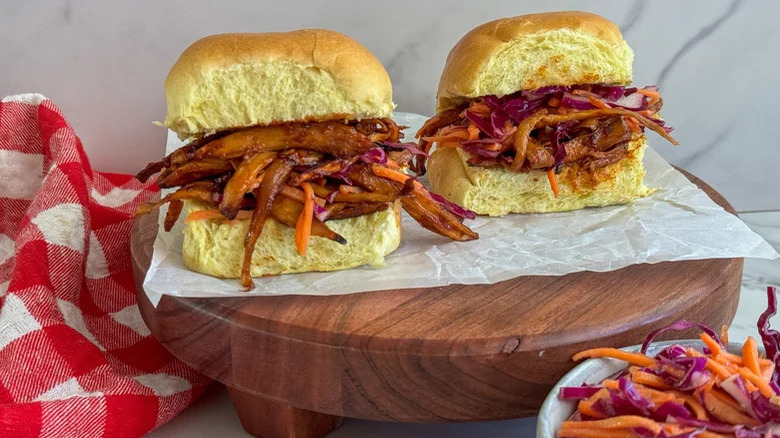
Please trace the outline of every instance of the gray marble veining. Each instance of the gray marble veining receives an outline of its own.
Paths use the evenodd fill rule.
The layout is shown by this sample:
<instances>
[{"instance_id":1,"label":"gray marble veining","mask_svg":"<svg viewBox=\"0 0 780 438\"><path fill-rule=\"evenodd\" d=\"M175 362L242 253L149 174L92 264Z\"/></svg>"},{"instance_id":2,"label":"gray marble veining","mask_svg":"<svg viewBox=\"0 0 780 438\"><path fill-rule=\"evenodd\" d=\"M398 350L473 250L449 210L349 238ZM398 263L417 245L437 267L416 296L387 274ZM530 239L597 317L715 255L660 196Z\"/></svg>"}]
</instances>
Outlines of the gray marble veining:
<instances>
[{"instance_id":1,"label":"gray marble veining","mask_svg":"<svg viewBox=\"0 0 780 438\"><path fill-rule=\"evenodd\" d=\"M714 32L728 19L735 13L744 0L731 0L728 8L713 21L701 27L697 33L693 37L689 39L676 51L672 57L663 67L655 83L660 86L663 86L668 75L672 71L674 67L687 53L695 48L699 44L705 42L706 38Z\"/></svg>"},{"instance_id":2,"label":"gray marble veining","mask_svg":"<svg viewBox=\"0 0 780 438\"><path fill-rule=\"evenodd\" d=\"M647 4L644 0L634 0L626 18L619 26L624 37L627 37L636 24L638 23Z\"/></svg>"}]
</instances>

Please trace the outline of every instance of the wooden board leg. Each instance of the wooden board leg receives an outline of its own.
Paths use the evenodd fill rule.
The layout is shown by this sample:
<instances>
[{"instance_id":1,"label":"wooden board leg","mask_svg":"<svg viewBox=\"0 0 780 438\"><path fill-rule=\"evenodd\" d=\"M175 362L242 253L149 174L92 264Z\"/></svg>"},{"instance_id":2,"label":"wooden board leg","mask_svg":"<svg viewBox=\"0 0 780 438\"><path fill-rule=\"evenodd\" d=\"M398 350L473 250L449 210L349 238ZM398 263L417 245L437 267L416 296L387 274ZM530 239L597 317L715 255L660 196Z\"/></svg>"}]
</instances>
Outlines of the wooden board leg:
<instances>
[{"instance_id":1,"label":"wooden board leg","mask_svg":"<svg viewBox=\"0 0 780 438\"><path fill-rule=\"evenodd\" d=\"M245 431L254 436L262 438L320 438L334 430L341 424L342 417L319 413L294 407L288 404L271 401L255 395L228 386L229 393L242 425Z\"/></svg>"}]
</instances>

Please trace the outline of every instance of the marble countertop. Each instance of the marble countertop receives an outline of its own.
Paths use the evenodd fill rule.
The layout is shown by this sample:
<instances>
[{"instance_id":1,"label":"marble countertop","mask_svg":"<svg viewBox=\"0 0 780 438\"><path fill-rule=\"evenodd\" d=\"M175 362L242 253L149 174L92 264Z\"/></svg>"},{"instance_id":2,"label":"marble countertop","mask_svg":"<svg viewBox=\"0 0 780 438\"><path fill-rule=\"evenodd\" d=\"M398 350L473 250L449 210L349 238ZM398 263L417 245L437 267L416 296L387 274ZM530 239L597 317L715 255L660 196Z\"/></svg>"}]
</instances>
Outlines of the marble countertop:
<instances>
[{"instance_id":1,"label":"marble countertop","mask_svg":"<svg viewBox=\"0 0 780 438\"><path fill-rule=\"evenodd\" d=\"M500 0L432 2L397 0L391 2L291 0L271 3L248 0L224 0L220 3L179 0L156 2L83 2L72 0L0 1L0 60L0 96L34 91L43 93L61 107L78 134L95 169L131 174L159 157L166 132L150 122L165 117L163 79L182 50L195 40L211 33L280 31L302 28L324 28L344 32L364 44L384 64L392 80L397 110L433 115L436 88L448 51L470 28L496 18L553 10L582 10L599 14L616 23L634 52L633 79L636 85L659 84L664 101L663 114L681 145L677 148L658 140L656 149L667 161L693 172L725 196L739 210L780 209L776 188L780 183L780 172L776 171L780 150L770 139L780 136L780 124L776 123L780 82L776 79L780 46L780 2L735 0L644 1L604 0L598 2L575 0L509 2ZM734 159L742 149L750 152L759 159Z\"/></svg>"},{"instance_id":2,"label":"marble countertop","mask_svg":"<svg viewBox=\"0 0 780 438\"><path fill-rule=\"evenodd\" d=\"M416 424L394 423L346 419L340 428L330 434L327 438L355 438L359 437L386 438L404 437L409 438L439 436L453 438L484 436L499 438L534 437L536 417L511 420L460 424ZM225 437L250 437L242 429L227 392L222 385L215 385L194 404L174 420L149 434L149 438L190 438L220 436ZM780 286L780 260L764 260L746 259L744 266L742 289L738 309L730 330L730 340L741 342L749 335L757 337L755 321L766 305L766 285ZM776 249L780 250L780 211L744 212L739 216L755 231L764 237Z\"/></svg>"}]
</instances>

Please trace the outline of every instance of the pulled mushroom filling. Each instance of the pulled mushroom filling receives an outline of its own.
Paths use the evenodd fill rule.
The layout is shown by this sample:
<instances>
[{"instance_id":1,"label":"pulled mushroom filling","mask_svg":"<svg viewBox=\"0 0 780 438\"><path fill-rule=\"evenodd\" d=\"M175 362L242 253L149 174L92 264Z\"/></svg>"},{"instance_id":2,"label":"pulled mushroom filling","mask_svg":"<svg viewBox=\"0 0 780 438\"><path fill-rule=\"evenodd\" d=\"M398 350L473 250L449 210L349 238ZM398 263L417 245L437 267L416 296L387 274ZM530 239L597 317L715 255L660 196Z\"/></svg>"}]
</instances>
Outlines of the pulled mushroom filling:
<instances>
[{"instance_id":1,"label":"pulled mushroom filling","mask_svg":"<svg viewBox=\"0 0 780 438\"><path fill-rule=\"evenodd\" d=\"M552 189L557 197L557 184L554 179L564 166L576 164L592 170L620 161L628 152L628 143L646 128L654 131L673 144L679 144L668 133L672 131L658 115L663 104L657 87L633 88L599 85L545 86L532 91L522 91L499 98L493 95L481 97L441 112L426 122L416 135L421 149L427 156L434 144L438 147L458 147L469 154L468 164L483 167L502 167L518 172L547 171ZM415 172L424 174L425 155L415 161Z\"/></svg>"},{"instance_id":2,"label":"pulled mushroom filling","mask_svg":"<svg viewBox=\"0 0 780 438\"><path fill-rule=\"evenodd\" d=\"M179 188L160 200L142 205L137 214L146 214L166 203L170 203L164 223L165 230L169 231L180 216L184 200L194 200L213 208L191 212L186 221L213 219L228 223L237 219L249 219L250 225L244 243L245 251L241 274L242 285L249 288L253 285L250 273L252 253L266 221L271 218L296 230L295 244L299 254L305 257L311 235L346 244L346 240L328 227L327 221L362 216L386 209L399 198L404 209L425 228L454 240L474 240L479 236L462 223L464 217L471 217L471 213L432 194L414 178L402 172L413 161L413 157L426 155L412 143L400 143L402 129L389 118L355 121L329 121L306 123L287 123L224 131L194 140L157 162L150 163L136 177L143 182L159 172L157 183L162 188Z\"/></svg>"}]
</instances>

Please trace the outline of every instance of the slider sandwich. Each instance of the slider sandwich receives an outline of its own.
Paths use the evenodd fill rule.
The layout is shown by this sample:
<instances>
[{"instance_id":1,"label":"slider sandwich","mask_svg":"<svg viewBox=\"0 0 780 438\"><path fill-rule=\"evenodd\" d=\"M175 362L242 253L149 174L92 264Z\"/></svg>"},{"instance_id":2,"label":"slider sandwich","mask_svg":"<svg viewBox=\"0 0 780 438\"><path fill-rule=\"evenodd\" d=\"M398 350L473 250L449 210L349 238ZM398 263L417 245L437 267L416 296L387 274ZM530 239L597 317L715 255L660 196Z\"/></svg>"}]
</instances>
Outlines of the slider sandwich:
<instances>
[{"instance_id":1,"label":"slider sandwich","mask_svg":"<svg viewBox=\"0 0 780 438\"><path fill-rule=\"evenodd\" d=\"M164 84L168 112L164 124L187 143L160 161L151 163L136 176L143 182L156 173L159 187L177 189L160 200L141 206L140 215L168 203L164 226L167 232L184 212L183 260L190 270L223 278L241 278L242 286L252 287L252 277L309 271L328 271L380 263L401 244L401 207L425 228L454 240L471 240L479 236L461 222L468 212L427 191L416 179L403 172L420 152L414 143L402 143L400 129L390 117L394 108L390 78L381 64L366 48L344 34L323 30L304 30L281 33L227 34L204 37L185 50L171 70Z\"/></svg>"},{"instance_id":2,"label":"slider sandwich","mask_svg":"<svg viewBox=\"0 0 780 438\"><path fill-rule=\"evenodd\" d=\"M657 87L631 88L633 54L616 25L597 15L580 12L554 12L500 19L481 25L467 33L449 53L437 93L437 113L417 132L420 148L428 154L436 146L427 164L428 179L434 192L479 214L498 216L514 213L552 212L627 203L652 192L642 183L645 172L642 161L646 146L645 130L649 129L676 145L659 113L662 103ZM426 170L421 159L416 169L421 174Z\"/></svg>"}]
</instances>

